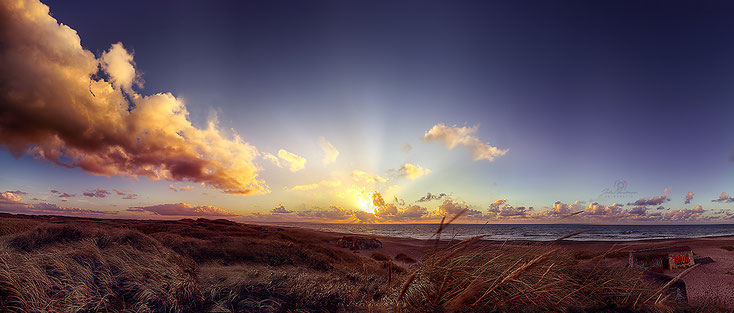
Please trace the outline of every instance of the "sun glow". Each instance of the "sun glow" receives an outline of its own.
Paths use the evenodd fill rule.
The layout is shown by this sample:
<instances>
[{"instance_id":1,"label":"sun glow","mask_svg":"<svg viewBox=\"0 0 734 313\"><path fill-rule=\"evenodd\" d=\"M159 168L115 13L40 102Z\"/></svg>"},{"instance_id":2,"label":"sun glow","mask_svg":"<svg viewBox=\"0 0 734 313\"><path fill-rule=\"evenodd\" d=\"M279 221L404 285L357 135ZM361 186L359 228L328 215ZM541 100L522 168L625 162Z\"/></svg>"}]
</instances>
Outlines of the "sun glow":
<instances>
[{"instance_id":1,"label":"sun glow","mask_svg":"<svg viewBox=\"0 0 734 313\"><path fill-rule=\"evenodd\" d=\"M374 206L372 198L372 193L368 193L361 190L354 190L355 200L356 206L361 210L368 213L376 213L378 209Z\"/></svg>"}]
</instances>

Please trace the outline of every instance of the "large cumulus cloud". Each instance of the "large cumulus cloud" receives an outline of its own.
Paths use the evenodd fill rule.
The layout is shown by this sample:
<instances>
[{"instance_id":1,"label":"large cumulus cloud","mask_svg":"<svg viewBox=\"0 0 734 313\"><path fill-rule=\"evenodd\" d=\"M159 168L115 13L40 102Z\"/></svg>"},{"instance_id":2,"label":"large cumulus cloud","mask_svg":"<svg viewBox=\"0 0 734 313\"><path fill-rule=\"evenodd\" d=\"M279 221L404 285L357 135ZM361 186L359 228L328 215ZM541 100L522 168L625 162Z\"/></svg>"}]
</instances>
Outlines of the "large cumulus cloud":
<instances>
[{"instance_id":1,"label":"large cumulus cloud","mask_svg":"<svg viewBox=\"0 0 734 313\"><path fill-rule=\"evenodd\" d=\"M258 155L258 151L235 134L226 137L217 127L215 120L203 128L194 127L183 102L168 92L146 96L138 93L133 88L141 82L135 69L132 56L121 43L114 44L98 58L92 53L82 47L80 38L74 30L51 17L47 6L36 0L21 0L0 2L0 116L0 147L8 150L16 157L28 154L64 167L77 168L96 175L144 176L154 180L161 180L200 182L228 193L248 195L268 192L268 187L258 177L259 168L253 161Z\"/></svg>"}]
</instances>

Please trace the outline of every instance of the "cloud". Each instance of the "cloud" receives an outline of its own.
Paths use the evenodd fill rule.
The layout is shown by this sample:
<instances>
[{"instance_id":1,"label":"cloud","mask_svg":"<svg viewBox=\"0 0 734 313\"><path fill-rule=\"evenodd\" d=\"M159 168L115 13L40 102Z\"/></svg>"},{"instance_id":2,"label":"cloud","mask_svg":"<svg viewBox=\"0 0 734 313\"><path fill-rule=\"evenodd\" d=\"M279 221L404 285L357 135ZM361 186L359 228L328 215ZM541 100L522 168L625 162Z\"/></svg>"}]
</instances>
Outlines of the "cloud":
<instances>
[{"instance_id":1,"label":"cloud","mask_svg":"<svg viewBox=\"0 0 734 313\"><path fill-rule=\"evenodd\" d=\"M448 196L447 194L443 193L437 194L439 195L434 195L429 192L427 194L416 201L416 202L420 203L421 202L425 202L437 200L441 200L443 198Z\"/></svg>"},{"instance_id":2,"label":"cloud","mask_svg":"<svg viewBox=\"0 0 734 313\"><path fill-rule=\"evenodd\" d=\"M664 189L664 194L661 196L655 196L651 197L641 198L636 201L632 203L628 203L627 205L642 206L651 206L660 205L666 202L666 201L670 201L670 199L668 199L668 195L669 187Z\"/></svg>"},{"instance_id":3,"label":"cloud","mask_svg":"<svg viewBox=\"0 0 734 313\"><path fill-rule=\"evenodd\" d=\"M431 215L438 216L453 216L465 210L467 212L462 216L469 218L482 218L482 212L477 210L471 209L467 204L463 203L458 203L453 201L449 199L445 199L437 208Z\"/></svg>"},{"instance_id":4,"label":"cloud","mask_svg":"<svg viewBox=\"0 0 734 313\"><path fill-rule=\"evenodd\" d=\"M195 127L189 119L189 114L183 102L167 92L147 96L137 93L132 87L139 84L132 55L119 43L115 44L98 59L93 53L83 48L78 33L49 15L48 7L36 0L22 0L0 5L0 20L3 26L0 36L4 51L0 56L0 77L9 81L0 85L0 147L8 150L15 158L26 154L67 168L79 168L94 175L143 176L153 180L186 181L202 183L226 193L248 195L269 192L266 184L258 178L259 167L252 162L259 154L256 148L243 141L238 135L226 136L219 131L214 119L203 128Z\"/></svg>"},{"instance_id":5,"label":"cloud","mask_svg":"<svg viewBox=\"0 0 734 313\"><path fill-rule=\"evenodd\" d=\"M431 171L430 169L422 168L421 166L415 165L409 163L405 163L399 170L401 176L407 177L408 178L412 180L414 180L424 175L428 175Z\"/></svg>"},{"instance_id":6,"label":"cloud","mask_svg":"<svg viewBox=\"0 0 734 313\"><path fill-rule=\"evenodd\" d=\"M638 216L642 216L646 215L647 207L641 206L637 206L639 207L633 207L622 211L622 214L634 215Z\"/></svg>"},{"instance_id":7,"label":"cloud","mask_svg":"<svg viewBox=\"0 0 734 313\"><path fill-rule=\"evenodd\" d=\"M35 214L78 215L114 214L118 212L113 212L78 208L62 207L55 204L47 203L43 203L29 204L21 202L23 198L15 193L8 191L9 192L0 193L0 211L12 213L25 214Z\"/></svg>"},{"instance_id":8,"label":"cloud","mask_svg":"<svg viewBox=\"0 0 734 313\"><path fill-rule=\"evenodd\" d=\"M618 217L622 211L621 207L624 206L617 203L613 203L612 205L608 206L603 205L596 202L592 202L594 203L589 204L588 208L584 211L584 215L587 216L605 218L611 218Z\"/></svg>"},{"instance_id":9,"label":"cloud","mask_svg":"<svg viewBox=\"0 0 734 313\"><path fill-rule=\"evenodd\" d=\"M212 206L194 206L184 203L174 203L172 204L162 204L150 206L135 207L131 207L126 211L135 212L147 212L162 216L182 216L199 217L214 216L212 217L221 216L237 216L237 214Z\"/></svg>"},{"instance_id":10,"label":"cloud","mask_svg":"<svg viewBox=\"0 0 734 313\"><path fill-rule=\"evenodd\" d=\"M269 153L265 153L263 156L263 158L270 161L275 165L280 168L283 168L283 165L282 165L277 157Z\"/></svg>"},{"instance_id":11,"label":"cloud","mask_svg":"<svg viewBox=\"0 0 734 313\"><path fill-rule=\"evenodd\" d=\"M7 202L19 202L23 200L22 196L16 194L8 191L9 192L0 193L0 203Z\"/></svg>"},{"instance_id":12,"label":"cloud","mask_svg":"<svg viewBox=\"0 0 734 313\"><path fill-rule=\"evenodd\" d=\"M61 194L57 197L65 198L76 197L76 194L69 194L65 192Z\"/></svg>"},{"instance_id":13,"label":"cloud","mask_svg":"<svg viewBox=\"0 0 734 313\"><path fill-rule=\"evenodd\" d=\"M703 214L706 210L700 205L696 205L693 209L688 209L672 210L665 213L663 217L667 220L675 220L679 221L688 220L697 220L702 218Z\"/></svg>"},{"instance_id":14,"label":"cloud","mask_svg":"<svg viewBox=\"0 0 734 313\"><path fill-rule=\"evenodd\" d=\"M25 195L28 193L23 191L17 190L10 190L5 192L10 193L17 195Z\"/></svg>"},{"instance_id":15,"label":"cloud","mask_svg":"<svg viewBox=\"0 0 734 313\"><path fill-rule=\"evenodd\" d=\"M718 199L710 200L713 202L720 202L727 203L734 202L734 198L733 198L725 193L727 192L722 192L719 197Z\"/></svg>"},{"instance_id":16,"label":"cloud","mask_svg":"<svg viewBox=\"0 0 734 313\"><path fill-rule=\"evenodd\" d=\"M108 194L109 196L110 192L106 190L98 188L97 189L89 192L84 192L83 195L88 197L92 197L105 198Z\"/></svg>"},{"instance_id":17,"label":"cloud","mask_svg":"<svg viewBox=\"0 0 734 313\"><path fill-rule=\"evenodd\" d=\"M483 142L474 135L478 129L478 125L467 127L447 126L443 124L435 124L430 130L425 133L423 140L427 142L442 142L447 148L452 149L458 145L462 145L471 152L474 161L485 160L492 162L498 157L506 154L510 150L506 149L500 149Z\"/></svg>"},{"instance_id":18,"label":"cloud","mask_svg":"<svg viewBox=\"0 0 734 313\"><path fill-rule=\"evenodd\" d=\"M136 199L138 196L138 194L130 193L126 193L122 191L115 189L112 190L118 195L123 197L121 198L124 199Z\"/></svg>"},{"instance_id":19,"label":"cloud","mask_svg":"<svg viewBox=\"0 0 734 313\"><path fill-rule=\"evenodd\" d=\"M379 182L383 183L387 181L387 179L379 176L374 176L360 170L354 170L351 174L352 177L355 181L360 182L372 183Z\"/></svg>"},{"instance_id":20,"label":"cloud","mask_svg":"<svg viewBox=\"0 0 734 313\"><path fill-rule=\"evenodd\" d=\"M305 167L306 159L302 157L282 149L278 151L278 156L289 164L289 170L292 172L296 172L303 169Z\"/></svg>"},{"instance_id":21,"label":"cloud","mask_svg":"<svg viewBox=\"0 0 734 313\"><path fill-rule=\"evenodd\" d=\"M522 206L518 207L515 207L508 204L506 198L502 198L495 201L489 205L488 210L488 218L500 219L517 218L526 218L531 217L531 213L535 210L532 207L528 208Z\"/></svg>"},{"instance_id":22,"label":"cloud","mask_svg":"<svg viewBox=\"0 0 734 313\"><path fill-rule=\"evenodd\" d=\"M505 204L507 201L508 200L504 198L500 198L502 199L499 199L490 204L490 207L498 207Z\"/></svg>"},{"instance_id":23,"label":"cloud","mask_svg":"<svg viewBox=\"0 0 734 313\"><path fill-rule=\"evenodd\" d=\"M694 196L694 193L692 192L688 192L685 197L685 199L684 203L686 204L690 204L690 203Z\"/></svg>"},{"instance_id":24,"label":"cloud","mask_svg":"<svg viewBox=\"0 0 734 313\"><path fill-rule=\"evenodd\" d=\"M136 75L135 64L133 60L133 55L126 50L120 42L113 44L112 45L109 51L104 52L100 58L100 64L103 70L107 73L114 88L121 89L130 94L132 93L132 86L134 82L137 86L142 86L141 78Z\"/></svg>"},{"instance_id":25,"label":"cloud","mask_svg":"<svg viewBox=\"0 0 734 313\"><path fill-rule=\"evenodd\" d=\"M264 154L264 158L272 162L277 166L282 168L286 165L280 162L281 160L285 162L291 172L296 172L301 170L305 167L306 159L302 157L287 151L281 148L278 152L278 157L268 153Z\"/></svg>"},{"instance_id":26,"label":"cloud","mask_svg":"<svg viewBox=\"0 0 734 313\"><path fill-rule=\"evenodd\" d=\"M565 217L569 216L571 214L584 210L583 203L577 200L574 203L568 204L558 201L554 202L550 208L546 210L544 215L548 217L554 218Z\"/></svg>"},{"instance_id":27,"label":"cloud","mask_svg":"<svg viewBox=\"0 0 734 313\"><path fill-rule=\"evenodd\" d=\"M328 141L323 137L319 137L318 142L325 155L323 160L323 164L326 165L335 162L337 158L339 155L339 151Z\"/></svg>"},{"instance_id":28,"label":"cloud","mask_svg":"<svg viewBox=\"0 0 734 313\"><path fill-rule=\"evenodd\" d=\"M383 199L382 194L378 192L374 192L372 195L372 203L376 210L375 215L378 221L401 221L418 220L428 216L428 210L424 207L416 205L404 206L400 207L401 203L395 196L391 202L387 202Z\"/></svg>"},{"instance_id":29,"label":"cloud","mask_svg":"<svg viewBox=\"0 0 734 313\"><path fill-rule=\"evenodd\" d=\"M182 191L186 191L190 190L194 188L193 186L185 186L178 188L177 188L171 184L169 185L169 189L173 190L175 192Z\"/></svg>"},{"instance_id":30,"label":"cloud","mask_svg":"<svg viewBox=\"0 0 734 313\"><path fill-rule=\"evenodd\" d=\"M271 212L273 214L289 214L294 212L292 211L290 211L285 208L281 203L280 205L272 209Z\"/></svg>"}]
</instances>

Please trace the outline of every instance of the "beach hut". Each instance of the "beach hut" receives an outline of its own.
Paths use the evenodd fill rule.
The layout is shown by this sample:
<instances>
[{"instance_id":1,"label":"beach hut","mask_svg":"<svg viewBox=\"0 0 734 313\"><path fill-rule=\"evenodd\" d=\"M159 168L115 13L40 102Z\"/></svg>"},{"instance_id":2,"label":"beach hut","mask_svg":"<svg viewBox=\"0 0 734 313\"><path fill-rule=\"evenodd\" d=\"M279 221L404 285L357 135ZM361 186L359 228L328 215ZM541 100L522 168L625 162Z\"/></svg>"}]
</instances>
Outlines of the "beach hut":
<instances>
[{"instance_id":1,"label":"beach hut","mask_svg":"<svg viewBox=\"0 0 734 313\"><path fill-rule=\"evenodd\" d=\"M653 270L673 269L692 266L694 263L693 253L690 247L686 246L680 246L676 247L671 247L637 250L630 253L629 260L629 266Z\"/></svg>"}]
</instances>

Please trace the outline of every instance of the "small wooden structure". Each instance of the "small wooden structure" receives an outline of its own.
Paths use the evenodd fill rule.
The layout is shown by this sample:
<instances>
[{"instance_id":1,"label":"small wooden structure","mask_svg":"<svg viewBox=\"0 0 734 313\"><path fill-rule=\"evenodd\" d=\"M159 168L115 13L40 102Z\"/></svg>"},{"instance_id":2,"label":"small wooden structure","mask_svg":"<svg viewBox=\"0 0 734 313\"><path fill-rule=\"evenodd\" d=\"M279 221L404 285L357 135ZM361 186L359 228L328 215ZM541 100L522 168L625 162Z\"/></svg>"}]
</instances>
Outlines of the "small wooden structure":
<instances>
[{"instance_id":1,"label":"small wooden structure","mask_svg":"<svg viewBox=\"0 0 734 313\"><path fill-rule=\"evenodd\" d=\"M629 260L629 266L652 270L675 269L694 265L694 260L693 253L690 247L686 246L679 246L677 247L670 247L640 250L636 250L630 253Z\"/></svg>"}]
</instances>

